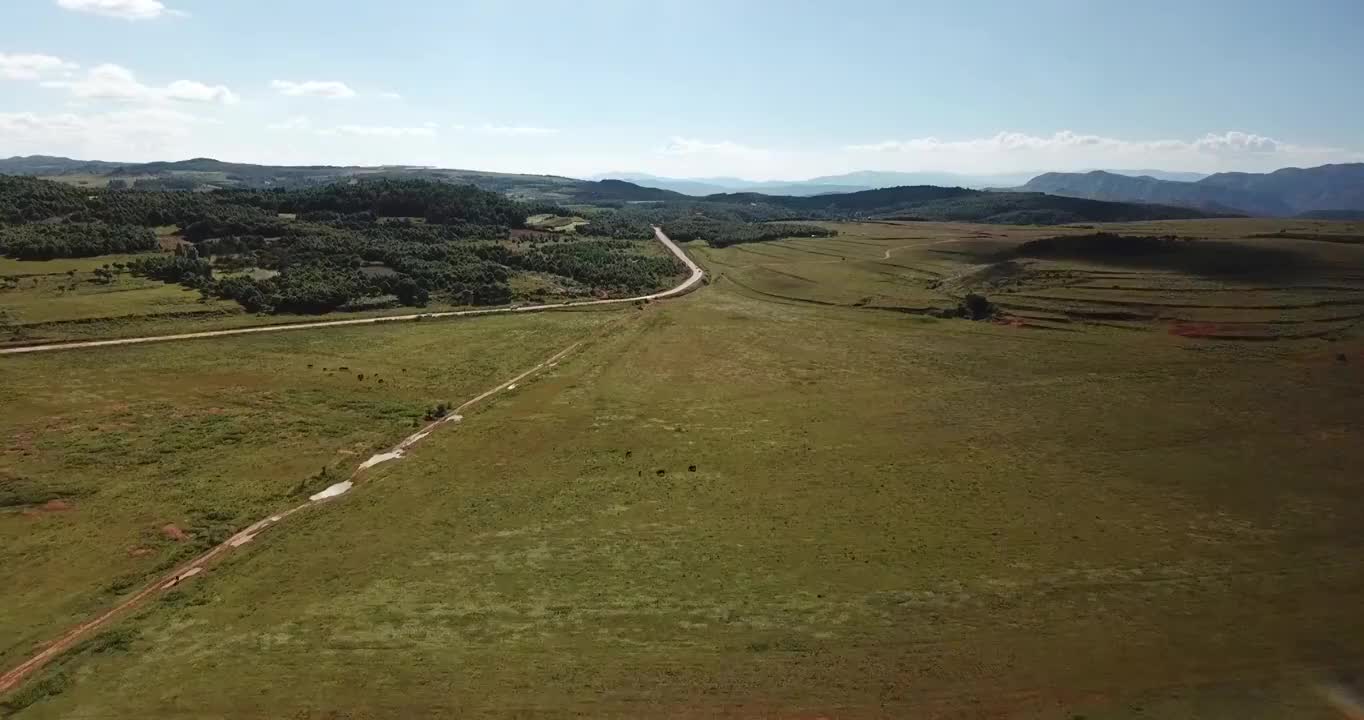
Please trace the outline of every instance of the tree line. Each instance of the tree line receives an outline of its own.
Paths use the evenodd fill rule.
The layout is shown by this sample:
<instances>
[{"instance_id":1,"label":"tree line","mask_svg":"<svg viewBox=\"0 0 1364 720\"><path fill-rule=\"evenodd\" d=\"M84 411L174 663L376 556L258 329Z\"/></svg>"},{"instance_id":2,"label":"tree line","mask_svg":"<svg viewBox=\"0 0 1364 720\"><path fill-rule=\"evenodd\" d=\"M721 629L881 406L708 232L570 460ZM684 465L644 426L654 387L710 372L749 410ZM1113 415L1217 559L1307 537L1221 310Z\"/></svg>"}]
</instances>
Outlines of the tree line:
<instances>
[{"instance_id":1,"label":"tree line","mask_svg":"<svg viewBox=\"0 0 1364 720\"><path fill-rule=\"evenodd\" d=\"M208 192L77 188L37 178L0 176L0 224L9 225L43 221L92 222L149 227L176 225L185 228L202 221L266 223L279 220L279 214L330 212L342 215L369 212L375 216L419 218L427 222L519 227L527 215L526 206L498 193L431 180L376 179L297 189L259 190L223 190Z\"/></svg>"},{"instance_id":2,"label":"tree line","mask_svg":"<svg viewBox=\"0 0 1364 720\"><path fill-rule=\"evenodd\" d=\"M838 232L817 225L776 221L791 214L787 210L770 206L746 206L707 202L669 202L646 206L642 205L600 210L591 215L582 233L624 239L653 237L653 225L661 226L669 237L680 242L702 240L715 247L792 237L832 237Z\"/></svg>"},{"instance_id":3,"label":"tree line","mask_svg":"<svg viewBox=\"0 0 1364 720\"><path fill-rule=\"evenodd\" d=\"M102 255L149 252L159 249L157 238L151 229L125 225L111 225L101 222L88 223L32 224L0 228L0 254L23 260L48 260L58 258L91 257Z\"/></svg>"}]
</instances>

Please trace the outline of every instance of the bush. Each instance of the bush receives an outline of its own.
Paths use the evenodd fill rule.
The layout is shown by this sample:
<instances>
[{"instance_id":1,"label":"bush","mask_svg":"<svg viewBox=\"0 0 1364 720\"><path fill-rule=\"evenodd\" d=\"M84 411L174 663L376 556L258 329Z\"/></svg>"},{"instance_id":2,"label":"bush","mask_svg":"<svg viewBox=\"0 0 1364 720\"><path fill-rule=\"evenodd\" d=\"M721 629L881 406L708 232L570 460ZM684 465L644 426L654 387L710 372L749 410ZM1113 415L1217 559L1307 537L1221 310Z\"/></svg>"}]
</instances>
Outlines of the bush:
<instances>
[{"instance_id":1,"label":"bush","mask_svg":"<svg viewBox=\"0 0 1364 720\"><path fill-rule=\"evenodd\" d=\"M961 316L971 320L981 320L991 318L995 313L995 306L984 296L979 294L971 293L964 298L960 306Z\"/></svg>"},{"instance_id":2,"label":"bush","mask_svg":"<svg viewBox=\"0 0 1364 720\"><path fill-rule=\"evenodd\" d=\"M443 402L433 407L429 408L423 418L428 421L434 421L446 417L449 413L450 409L447 403Z\"/></svg>"}]
</instances>

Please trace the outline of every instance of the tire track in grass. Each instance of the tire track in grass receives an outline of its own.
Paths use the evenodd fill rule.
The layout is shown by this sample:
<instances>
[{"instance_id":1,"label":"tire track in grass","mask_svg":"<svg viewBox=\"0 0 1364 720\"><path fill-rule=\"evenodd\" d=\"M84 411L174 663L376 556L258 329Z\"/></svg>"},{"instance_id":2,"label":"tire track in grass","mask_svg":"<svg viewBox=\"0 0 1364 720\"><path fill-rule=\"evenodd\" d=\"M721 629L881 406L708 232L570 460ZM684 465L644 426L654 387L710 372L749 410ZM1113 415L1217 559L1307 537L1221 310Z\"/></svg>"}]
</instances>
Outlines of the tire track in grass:
<instances>
[{"instance_id":1,"label":"tire track in grass","mask_svg":"<svg viewBox=\"0 0 1364 720\"><path fill-rule=\"evenodd\" d=\"M25 679L80 642L161 593L168 591L198 575L206 568L296 513L331 501L349 492L367 470L384 462L399 459L411 448L431 434L442 425L462 421L461 413L499 393L511 390L528 377L553 366L583 344L579 340L531 368L461 404L449 414L426 425L385 452L377 454L360 464L347 479L311 496L308 501L258 520L202 554L181 564L169 573L155 579L135 594L96 617L71 629L24 662L0 676L0 695L14 688Z\"/></svg>"}]
</instances>

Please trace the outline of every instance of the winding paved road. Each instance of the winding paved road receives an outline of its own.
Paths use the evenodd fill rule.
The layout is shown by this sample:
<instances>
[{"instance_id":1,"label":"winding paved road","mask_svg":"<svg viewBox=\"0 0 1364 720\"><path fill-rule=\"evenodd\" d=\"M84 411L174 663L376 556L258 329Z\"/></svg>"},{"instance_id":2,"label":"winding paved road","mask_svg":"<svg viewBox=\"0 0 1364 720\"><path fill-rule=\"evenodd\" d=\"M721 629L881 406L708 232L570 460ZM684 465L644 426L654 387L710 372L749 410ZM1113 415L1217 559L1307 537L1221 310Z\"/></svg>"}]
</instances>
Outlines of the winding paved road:
<instances>
[{"instance_id":1,"label":"winding paved road","mask_svg":"<svg viewBox=\"0 0 1364 720\"><path fill-rule=\"evenodd\" d=\"M688 267L690 274L686 280L674 288L646 295L633 297L482 309L409 314L393 316L272 325L178 334L103 340L46 344L0 349L0 355L31 353L195 339L320 328L456 317L467 317L511 313L525 313L579 307L629 303L670 297L690 291L703 279L704 273L660 228L654 227L656 238Z\"/></svg>"}]
</instances>

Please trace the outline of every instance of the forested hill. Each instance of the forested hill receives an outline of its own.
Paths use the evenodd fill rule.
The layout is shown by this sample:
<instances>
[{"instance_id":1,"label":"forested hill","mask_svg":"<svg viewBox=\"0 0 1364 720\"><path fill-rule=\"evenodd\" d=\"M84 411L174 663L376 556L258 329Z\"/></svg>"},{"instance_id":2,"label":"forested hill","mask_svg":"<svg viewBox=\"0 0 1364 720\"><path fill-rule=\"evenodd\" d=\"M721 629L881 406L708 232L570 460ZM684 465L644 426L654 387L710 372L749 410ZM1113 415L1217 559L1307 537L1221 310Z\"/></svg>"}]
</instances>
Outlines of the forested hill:
<instances>
[{"instance_id":1,"label":"forested hill","mask_svg":"<svg viewBox=\"0 0 1364 720\"><path fill-rule=\"evenodd\" d=\"M845 219L895 216L968 221L1047 223L1197 217L1202 215L1183 210L1078 204L1065 199L1018 195L997 195L987 198L985 192L957 187L918 185L818 195L779 195L750 192L708 195L700 198L620 180L587 181L564 177L398 166L358 167L308 166L267 166L225 162L209 158L135 164L90 162L53 157L0 158L0 173L40 176L91 189L178 190L216 191L302 189L383 180L424 180L476 187L528 202L573 205L619 206L642 203L688 206L757 206L765 219ZM1218 214L1235 214L1232 209L1213 207L1204 209ZM1136 202L1160 202L1156 199L1137 198Z\"/></svg>"},{"instance_id":2,"label":"forested hill","mask_svg":"<svg viewBox=\"0 0 1364 720\"><path fill-rule=\"evenodd\" d=\"M527 215L547 208L528 205L500 193L440 181L373 179L291 190L223 190L212 192L182 192L84 189L40 179L0 176L0 254L24 260L117 255L95 273L96 282L113 284L126 274L183 285L212 298L231 299L253 312L316 313L396 304L422 306L432 299L449 306L506 304L520 297L535 299L637 295L663 287L685 269L673 256L654 253L651 239L584 237L577 234L526 229Z\"/></svg>"},{"instance_id":3,"label":"forested hill","mask_svg":"<svg viewBox=\"0 0 1364 720\"><path fill-rule=\"evenodd\" d=\"M708 203L730 206L743 205L769 209L774 219L829 219L886 218L1015 224L1060 224L1078 222L1123 222L1145 220L1199 218L1209 214L1194 209L1151 204L1106 202L1035 193L994 192L932 186L907 186L810 197L796 196L770 196L751 193L710 195L700 200Z\"/></svg>"},{"instance_id":4,"label":"forested hill","mask_svg":"<svg viewBox=\"0 0 1364 720\"><path fill-rule=\"evenodd\" d=\"M866 190L848 193L808 196L768 195L756 193L735 193L710 195L703 198L708 201L726 203L769 203L799 211L837 213L884 212L934 201L978 195L981 192L958 187L945 187L922 185Z\"/></svg>"},{"instance_id":5,"label":"forested hill","mask_svg":"<svg viewBox=\"0 0 1364 720\"><path fill-rule=\"evenodd\" d=\"M560 201L572 200L575 189L585 181L550 175L518 174L408 166L276 166L226 162L210 158L197 158L173 162L123 163L78 160L50 156L0 158L0 174L34 176L88 188L159 190L287 189L322 186L342 182L378 179L403 180L431 180L476 186L481 189L509 194L517 199Z\"/></svg>"},{"instance_id":6,"label":"forested hill","mask_svg":"<svg viewBox=\"0 0 1364 720\"><path fill-rule=\"evenodd\" d=\"M69 222L100 222L147 226L177 225L186 228L200 222L227 222L249 219L253 221L279 224L279 213L327 212L345 214L368 212L376 216L420 218L427 221L519 226L528 213L528 207L499 193L480 190L472 186L422 180L391 181L383 179L294 190L225 190L213 192L174 192L82 189L46 180L0 175L0 223L12 224L58 220Z\"/></svg>"}]
</instances>

